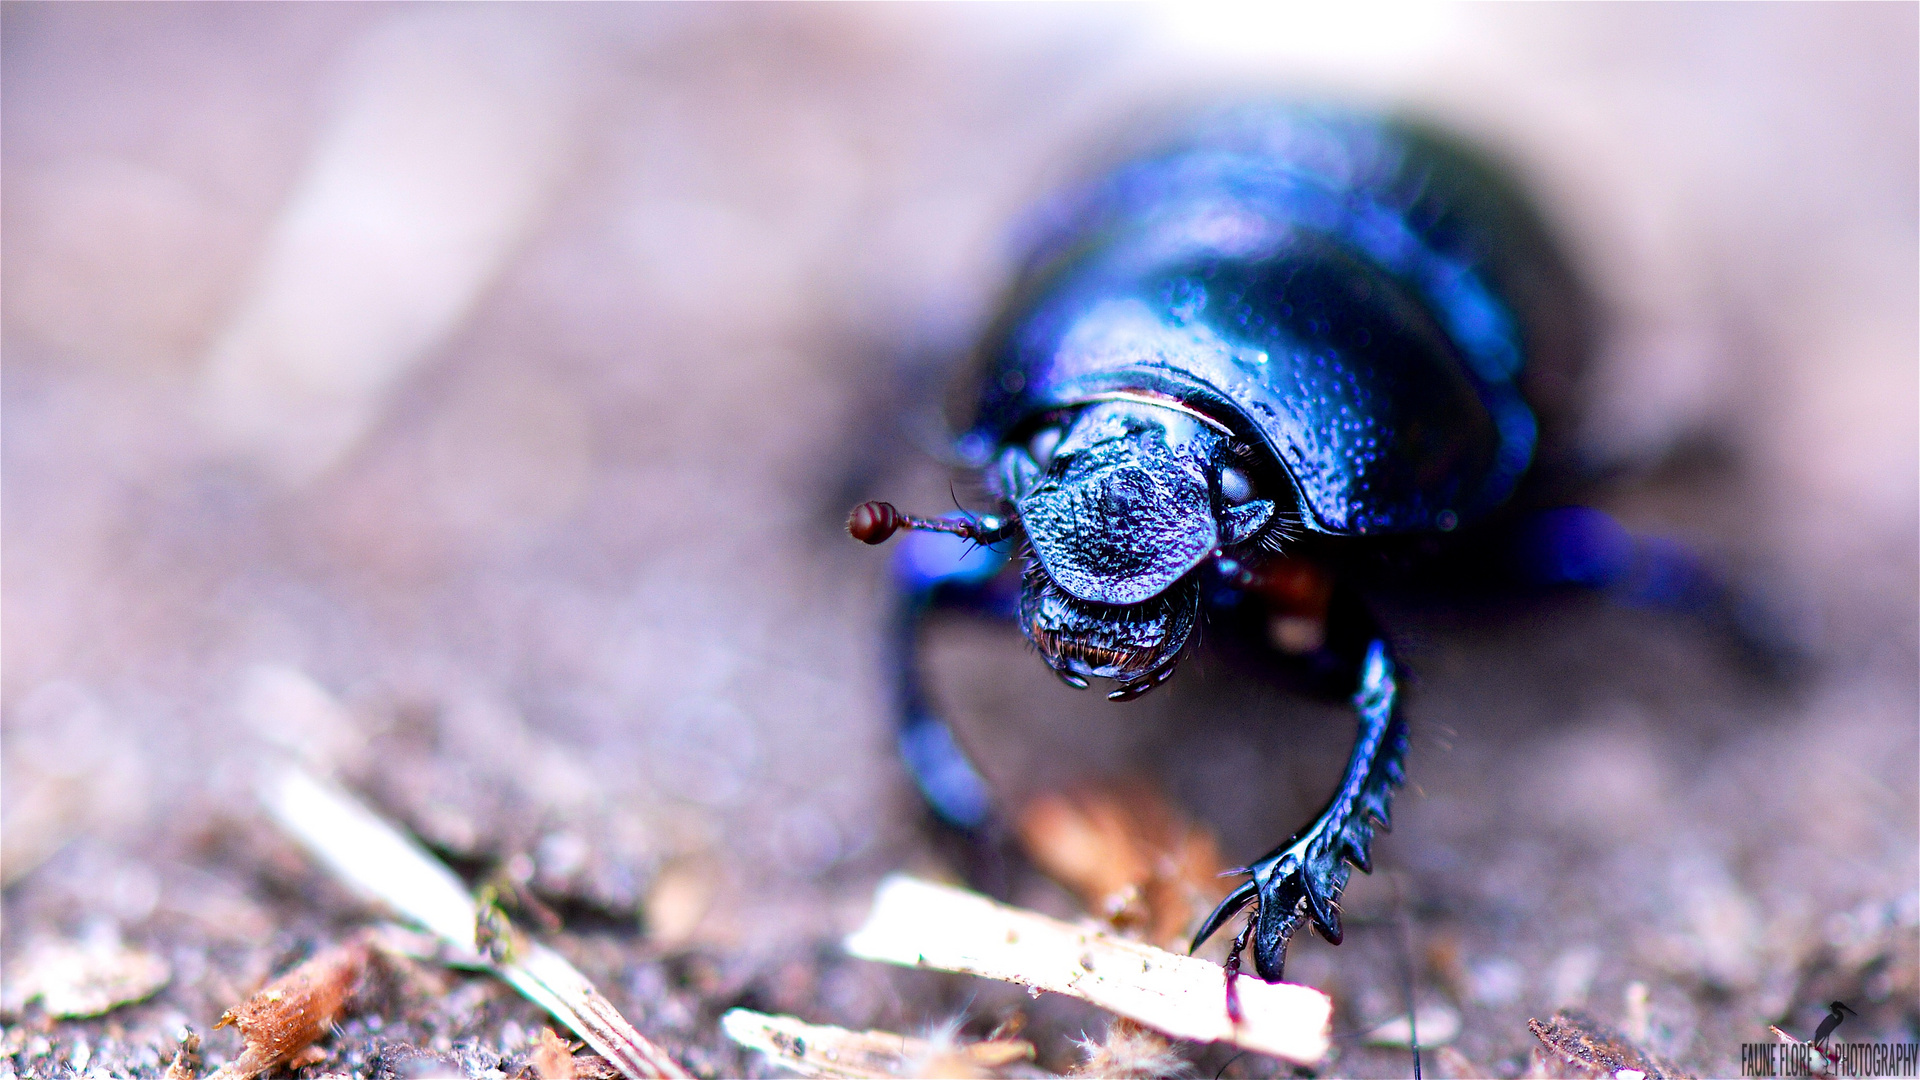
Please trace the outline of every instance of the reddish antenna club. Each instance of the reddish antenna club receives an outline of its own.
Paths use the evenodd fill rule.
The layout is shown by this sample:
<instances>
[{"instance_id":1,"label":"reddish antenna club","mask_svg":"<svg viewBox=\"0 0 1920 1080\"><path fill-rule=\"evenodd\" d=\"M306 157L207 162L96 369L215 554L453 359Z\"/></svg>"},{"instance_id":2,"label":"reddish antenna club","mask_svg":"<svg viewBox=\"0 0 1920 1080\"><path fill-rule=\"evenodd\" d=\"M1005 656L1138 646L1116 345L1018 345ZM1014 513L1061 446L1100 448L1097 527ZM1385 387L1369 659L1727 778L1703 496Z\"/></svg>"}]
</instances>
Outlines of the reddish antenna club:
<instances>
[{"instance_id":1,"label":"reddish antenna club","mask_svg":"<svg viewBox=\"0 0 1920 1080\"><path fill-rule=\"evenodd\" d=\"M847 530L852 537L866 544L875 545L882 543L901 527L908 524L908 519L889 502L875 500L863 503L854 508L848 519Z\"/></svg>"}]
</instances>

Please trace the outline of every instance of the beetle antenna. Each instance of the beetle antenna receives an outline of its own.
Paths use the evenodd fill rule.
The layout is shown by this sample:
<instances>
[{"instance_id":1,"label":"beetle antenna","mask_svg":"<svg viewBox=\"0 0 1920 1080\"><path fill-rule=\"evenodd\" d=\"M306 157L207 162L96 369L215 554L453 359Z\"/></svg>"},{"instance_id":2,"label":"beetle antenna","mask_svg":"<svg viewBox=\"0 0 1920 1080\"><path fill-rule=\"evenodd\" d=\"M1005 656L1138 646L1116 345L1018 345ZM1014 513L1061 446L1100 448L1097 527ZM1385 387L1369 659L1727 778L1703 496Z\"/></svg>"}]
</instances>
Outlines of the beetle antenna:
<instances>
[{"instance_id":1,"label":"beetle antenna","mask_svg":"<svg viewBox=\"0 0 1920 1080\"><path fill-rule=\"evenodd\" d=\"M1010 515L1004 519L979 517L968 513L965 520L930 519L904 514L889 502L874 500L856 506L849 516L846 529L853 538L870 545L882 543L898 531L905 529L940 532L958 536L983 546L1003 540L1018 530L1018 515Z\"/></svg>"},{"instance_id":2,"label":"beetle antenna","mask_svg":"<svg viewBox=\"0 0 1920 1080\"><path fill-rule=\"evenodd\" d=\"M950 500L953 504L956 511L962 515L968 524L972 524L978 529L980 521L980 516L969 510L959 501L954 482L950 480L949 485ZM983 546L977 535L966 535L965 538L969 544L968 552Z\"/></svg>"}]
</instances>

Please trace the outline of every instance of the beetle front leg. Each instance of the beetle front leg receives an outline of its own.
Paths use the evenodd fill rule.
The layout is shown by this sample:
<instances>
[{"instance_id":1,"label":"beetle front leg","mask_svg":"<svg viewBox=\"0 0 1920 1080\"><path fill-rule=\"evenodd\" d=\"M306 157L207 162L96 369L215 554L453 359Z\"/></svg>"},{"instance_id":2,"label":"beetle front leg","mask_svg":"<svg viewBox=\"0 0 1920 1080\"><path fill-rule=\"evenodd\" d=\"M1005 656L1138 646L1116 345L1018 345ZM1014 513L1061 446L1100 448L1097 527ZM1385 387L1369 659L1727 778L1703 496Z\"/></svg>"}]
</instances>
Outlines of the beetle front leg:
<instances>
[{"instance_id":1,"label":"beetle front leg","mask_svg":"<svg viewBox=\"0 0 1920 1080\"><path fill-rule=\"evenodd\" d=\"M938 530L908 532L895 552L893 567L899 594L891 634L890 666L894 680L898 753L929 808L942 823L971 836L978 836L991 819L991 801L987 786L946 723L932 705L919 674L919 636L926 618L937 610L968 610L1011 618L1012 601L1004 582L995 579L1008 560L1006 554L981 546L971 538Z\"/></svg>"},{"instance_id":2,"label":"beetle front leg","mask_svg":"<svg viewBox=\"0 0 1920 1080\"><path fill-rule=\"evenodd\" d=\"M1395 666L1385 640L1376 637L1368 644L1354 701L1359 720L1359 733L1338 791L1312 824L1290 841L1245 868L1250 877L1211 913L1192 942L1195 949L1249 902L1257 904L1251 921L1254 970L1266 982L1281 980L1287 946L1304 917L1332 944L1342 940L1338 901L1352 866L1371 872L1370 846L1376 831L1389 828L1391 791L1403 783L1408 730L1398 702Z\"/></svg>"},{"instance_id":3,"label":"beetle front leg","mask_svg":"<svg viewBox=\"0 0 1920 1080\"><path fill-rule=\"evenodd\" d=\"M903 597L896 619L893 662L898 700L897 750L928 807L942 823L969 834L979 831L989 820L991 804L987 786L946 723L929 705L918 672L918 629L930 605L920 598Z\"/></svg>"}]
</instances>

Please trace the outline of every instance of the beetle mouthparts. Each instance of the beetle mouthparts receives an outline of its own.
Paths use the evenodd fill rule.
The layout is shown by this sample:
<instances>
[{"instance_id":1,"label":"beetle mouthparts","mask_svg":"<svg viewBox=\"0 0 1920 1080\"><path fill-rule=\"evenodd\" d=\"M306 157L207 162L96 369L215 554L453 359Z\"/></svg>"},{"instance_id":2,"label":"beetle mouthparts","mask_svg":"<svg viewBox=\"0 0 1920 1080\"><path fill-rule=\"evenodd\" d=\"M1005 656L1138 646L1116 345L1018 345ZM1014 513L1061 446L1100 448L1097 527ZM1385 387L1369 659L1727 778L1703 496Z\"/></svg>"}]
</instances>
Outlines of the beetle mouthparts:
<instances>
[{"instance_id":1,"label":"beetle mouthparts","mask_svg":"<svg viewBox=\"0 0 1920 1080\"><path fill-rule=\"evenodd\" d=\"M1052 661L1057 661L1056 670L1072 673L1071 662L1078 661L1090 669L1104 673L1110 671L1115 673L1108 677L1124 679L1147 670L1156 655L1152 648L1108 647L1036 626L1033 631L1035 645ZM1086 682L1082 679L1079 688L1084 688Z\"/></svg>"},{"instance_id":2,"label":"beetle mouthparts","mask_svg":"<svg viewBox=\"0 0 1920 1080\"><path fill-rule=\"evenodd\" d=\"M1030 560L1023 575L1020 618L1023 631L1055 673L1071 686L1082 689L1091 677L1111 679L1121 685L1107 696L1116 701L1131 700L1165 681L1187 643L1198 616L1200 594L1196 581L1189 576L1175 587L1138 605L1102 605L1079 600L1054 583L1038 560Z\"/></svg>"}]
</instances>

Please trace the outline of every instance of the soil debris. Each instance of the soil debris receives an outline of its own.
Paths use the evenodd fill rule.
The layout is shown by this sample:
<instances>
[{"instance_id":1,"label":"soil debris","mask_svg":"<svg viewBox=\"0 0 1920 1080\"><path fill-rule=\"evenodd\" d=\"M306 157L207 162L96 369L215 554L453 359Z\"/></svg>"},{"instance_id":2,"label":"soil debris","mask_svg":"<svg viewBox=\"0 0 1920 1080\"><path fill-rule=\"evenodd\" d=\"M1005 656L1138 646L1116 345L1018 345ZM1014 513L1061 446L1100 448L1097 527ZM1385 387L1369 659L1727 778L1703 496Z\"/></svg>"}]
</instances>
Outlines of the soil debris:
<instances>
[{"instance_id":1,"label":"soil debris","mask_svg":"<svg viewBox=\"0 0 1920 1080\"><path fill-rule=\"evenodd\" d=\"M182 1032L179 1046L167 1069L163 1075L163 1080L197 1080L201 1066L200 1047L201 1038L196 1031L188 1028Z\"/></svg>"},{"instance_id":2,"label":"soil debris","mask_svg":"<svg viewBox=\"0 0 1920 1080\"><path fill-rule=\"evenodd\" d=\"M536 1045L525 1063L508 1074L514 1080L614 1080L620 1076L619 1070L604 1058L594 1054L576 1054L582 1047L563 1038L550 1028L542 1028Z\"/></svg>"},{"instance_id":3,"label":"soil debris","mask_svg":"<svg viewBox=\"0 0 1920 1080\"><path fill-rule=\"evenodd\" d=\"M279 823L343 881L381 901L435 935L453 954L452 962L486 968L576 1032L628 1077L682 1077L688 1075L669 1055L639 1033L579 970L562 956L513 925L492 891L479 903L448 867L344 790L290 766L266 776L262 796Z\"/></svg>"},{"instance_id":4,"label":"soil debris","mask_svg":"<svg viewBox=\"0 0 1920 1080\"><path fill-rule=\"evenodd\" d=\"M531 1064L534 1073L542 1080L573 1080L575 1073L574 1059L570 1048L549 1028L542 1028L540 1035L540 1043L532 1055Z\"/></svg>"},{"instance_id":5,"label":"soil debris","mask_svg":"<svg viewBox=\"0 0 1920 1080\"><path fill-rule=\"evenodd\" d=\"M660 872L648 894L643 908L645 929L650 940L662 949L677 949L693 941L719 890L717 868L707 859L689 857L670 863Z\"/></svg>"},{"instance_id":6,"label":"soil debris","mask_svg":"<svg viewBox=\"0 0 1920 1080\"><path fill-rule=\"evenodd\" d=\"M812 1025L793 1017L771 1015L736 1008L722 1016L721 1029L738 1044L761 1053L777 1065L809 1077L851 1078L924 1077L991 1077L1007 1067L1033 1060L1036 1048L1026 1040L993 1037L972 1043L959 1040L956 1027L949 1026L924 1039L878 1030L854 1031L827 1025Z\"/></svg>"},{"instance_id":7,"label":"soil debris","mask_svg":"<svg viewBox=\"0 0 1920 1080\"><path fill-rule=\"evenodd\" d=\"M371 1080L442 1080L470 1075L470 1071L457 1055L442 1053L403 1043L384 1045L372 1063L370 1074Z\"/></svg>"},{"instance_id":8,"label":"soil debris","mask_svg":"<svg viewBox=\"0 0 1920 1080\"><path fill-rule=\"evenodd\" d=\"M329 949L305 961L238 1006L225 1011L215 1027L236 1026L246 1042L242 1055L218 1069L211 1080L247 1080L284 1063L296 1067L321 1062L328 1055L314 1044L332 1029L359 987L370 960L370 948L358 941Z\"/></svg>"},{"instance_id":9,"label":"soil debris","mask_svg":"<svg viewBox=\"0 0 1920 1080\"><path fill-rule=\"evenodd\" d=\"M6 1012L17 1016L28 1004L38 1001L48 1016L61 1020L96 1016L152 996L170 981L173 974L167 961L155 953L121 944L117 933L103 933L81 941L53 941L40 944L8 971L9 984L0 999Z\"/></svg>"},{"instance_id":10,"label":"soil debris","mask_svg":"<svg viewBox=\"0 0 1920 1080\"><path fill-rule=\"evenodd\" d=\"M1527 1026L1549 1053L1536 1052L1533 1076L1613 1077L1617 1080L1687 1080L1691 1076L1670 1063L1635 1044L1622 1033L1587 1014L1571 1010L1562 1010L1546 1023L1531 1018Z\"/></svg>"},{"instance_id":11,"label":"soil debris","mask_svg":"<svg viewBox=\"0 0 1920 1080\"><path fill-rule=\"evenodd\" d=\"M1476 1064L1451 1045L1434 1048L1430 1068L1431 1074L1443 1080L1475 1080L1494 1075L1492 1071Z\"/></svg>"},{"instance_id":12,"label":"soil debris","mask_svg":"<svg viewBox=\"0 0 1920 1080\"><path fill-rule=\"evenodd\" d=\"M1444 1004L1436 1003L1419 1007L1414 1014L1417 1024L1417 1030L1405 1013L1376 1026L1367 1033L1365 1040L1368 1045L1390 1047L1410 1047L1416 1033L1422 1048L1448 1045L1458 1037L1462 1028L1462 1019L1458 1011Z\"/></svg>"}]
</instances>

